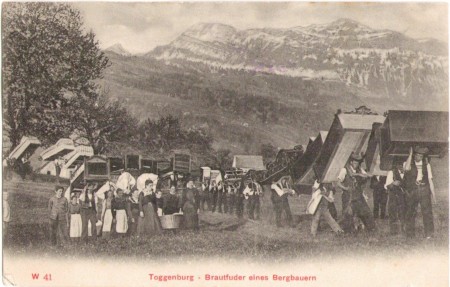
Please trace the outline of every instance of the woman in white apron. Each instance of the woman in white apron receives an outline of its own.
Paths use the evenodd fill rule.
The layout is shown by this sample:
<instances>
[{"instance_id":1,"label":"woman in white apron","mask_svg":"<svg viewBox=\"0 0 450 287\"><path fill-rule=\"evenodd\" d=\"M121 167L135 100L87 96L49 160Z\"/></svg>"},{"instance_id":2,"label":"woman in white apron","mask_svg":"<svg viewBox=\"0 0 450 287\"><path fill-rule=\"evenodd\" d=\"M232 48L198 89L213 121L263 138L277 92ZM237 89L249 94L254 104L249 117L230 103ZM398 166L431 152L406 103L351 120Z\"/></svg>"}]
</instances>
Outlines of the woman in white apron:
<instances>
[{"instance_id":1,"label":"woman in white apron","mask_svg":"<svg viewBox=\"0 0 450 287\"><path fill-rule=\"evenodd\" d=\"M103 224L102 231L102 237L105 238L109 238L111 233L113 220L112 207L113 200L114 198L113 191L109 190L106 194L105 198L102 205L102 220Z\"/></svg>"},{"instance_id":2,"label":"woman in white apron","mask_svg":"<svg viewBox=\"0 0 450 287\"><path fill-rule=\"evenodd\" d=\"M80 210L81 206L78 202L78 198L76 194L71 195L71 201L69 205L70 219L70 229L69 231L70 239L75 241L79 240L80 237L81 239L82 225Z\"/></svg>"},{"instance_id":3,"label":"woman in white apron","mask_svg":"<svg viewBox=\"0 0 450 287\"><path fill-rule=\"evenodd\" d=\"M127 201L124 195L123 196L124 192L121 188L117 189L117 197L113 199L112 206L112 213L116 224L116 228L115 230L118 235L122 236L126 235L128 228L128 218L130 217L127 213Z\"/></svg>"}]
</instances>

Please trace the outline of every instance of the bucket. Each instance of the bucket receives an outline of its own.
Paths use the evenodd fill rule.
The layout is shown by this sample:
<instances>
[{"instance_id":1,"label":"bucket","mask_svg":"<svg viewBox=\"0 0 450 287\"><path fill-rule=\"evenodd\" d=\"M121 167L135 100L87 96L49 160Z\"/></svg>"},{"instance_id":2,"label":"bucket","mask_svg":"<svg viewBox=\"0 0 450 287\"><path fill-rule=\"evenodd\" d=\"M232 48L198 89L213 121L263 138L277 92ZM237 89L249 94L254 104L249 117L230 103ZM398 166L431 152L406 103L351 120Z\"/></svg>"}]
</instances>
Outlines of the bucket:
<instances>
[{"instance_id":1,"label":"bucket","mask_svg":"<svg viewBox=\"0 0 450 287\"><path fill-rule=\"evenodd\" d=\"M178 214L174 214L170 215L163 215L159 217L160 219L161 225L163 229L176 229L180 228L181 223L183 216L184 215Z\"/></svg>"}]
</instances>

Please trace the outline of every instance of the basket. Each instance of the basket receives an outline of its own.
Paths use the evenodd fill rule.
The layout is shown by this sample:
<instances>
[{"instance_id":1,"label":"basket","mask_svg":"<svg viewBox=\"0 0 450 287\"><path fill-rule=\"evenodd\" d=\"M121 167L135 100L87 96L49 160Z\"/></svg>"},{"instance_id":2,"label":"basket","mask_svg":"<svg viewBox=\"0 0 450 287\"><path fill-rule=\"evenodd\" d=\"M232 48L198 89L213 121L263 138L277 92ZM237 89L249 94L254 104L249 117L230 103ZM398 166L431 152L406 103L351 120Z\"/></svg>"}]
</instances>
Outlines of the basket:
<instances>
[{"instance_id":1,"label":"basket","mask_svg":"<svg viewBox=\"0 0 450 287\"><path fill-rule=\"evenodd\" d=\"M176 229L180 228L181 223L183 216L184 215L178 214L174 214L170 215L163 215L159 217L160 219L161 225L163 229Z\"/></svg>"}]
</instances>

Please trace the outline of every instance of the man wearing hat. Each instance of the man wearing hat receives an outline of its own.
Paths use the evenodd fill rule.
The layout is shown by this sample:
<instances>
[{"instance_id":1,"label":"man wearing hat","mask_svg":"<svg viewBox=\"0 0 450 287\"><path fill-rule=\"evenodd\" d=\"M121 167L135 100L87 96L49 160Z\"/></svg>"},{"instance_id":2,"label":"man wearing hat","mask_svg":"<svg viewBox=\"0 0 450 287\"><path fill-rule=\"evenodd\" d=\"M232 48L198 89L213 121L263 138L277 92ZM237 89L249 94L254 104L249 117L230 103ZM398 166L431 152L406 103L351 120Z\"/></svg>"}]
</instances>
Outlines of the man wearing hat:
<instances>
[{"instance_id":1,"label":"man wearing hat","mask_svg":"<svg viewBox=\"0 0 450 287\"><path fill-rule=\"evenodd\" d=\"M373 215L367 203L363 190L363 186L370 176L367 174L361 166L361 162L363 161L363 156L355 153L352 153L346 166L342 168L338 176L337 185L339 188L343 190L342 198L343 218L343 228L345 232L349 232L353 231L353 217L360 218L365 227L368 231L373 231L375 228L375 224Z\"/></svg>"},{"instance_id":2,"label":"man wearing hat","mask_svg":"<svg viewBox=\"0 0 450 287\"><path fill-rule=\"evenodd\" d=\"M434 227L432 209L432 199L435 203L434 183L433 185L431 167L428 161L427 155L429 150L425 147L416 146L413 157L413 149L411 148L409 156L404 166L405 172L404 180L407 192L406 199L406 235L411 238L415 236L415 219L417 212L417 206L420 204L423 221L425 237L429 240L433 235L434 231Z\"/></svg>"},{"instance_id":3,"label":"man wearing hat","mask_svg":"<svg viewBox=\"0 0 450 287\"><path fill-rule=\"evenodd\" d=\"M390 231L391 235L395 235L399 233L399 230L404 230L405 218L405 185L404 168L403 166L404 162L402 158L395 158L393 164L393 168L388 173L386 178L385 189L388 190L388 194L389 202L388 206L389 218L389 223Z\"/></svg>"}]
</instances>

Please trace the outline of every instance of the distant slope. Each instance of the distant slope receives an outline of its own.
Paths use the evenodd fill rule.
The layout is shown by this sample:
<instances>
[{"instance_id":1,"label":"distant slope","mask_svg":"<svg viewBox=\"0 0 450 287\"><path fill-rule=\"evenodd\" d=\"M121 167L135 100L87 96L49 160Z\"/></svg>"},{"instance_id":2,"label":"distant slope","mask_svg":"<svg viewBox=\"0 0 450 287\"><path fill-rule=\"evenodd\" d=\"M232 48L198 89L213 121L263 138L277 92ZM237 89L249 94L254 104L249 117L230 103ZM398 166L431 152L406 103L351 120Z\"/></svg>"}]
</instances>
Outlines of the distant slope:
<instances>
[{"instance_id":1,"label":"distant slope","mask_svg":"<svg viewBox=\"0 0 450 287\"><path fill-rule=\"evenodd\" d=\"M178 68L159 61L137 57L125 57L108 52L112 65L107 71L103 83L110 91L110 96L114 99L122 99L139 119L154 118L170 113L181 117L186 126L196 125L206 127L215 137L217 147L223 147L242 152L256 152L261 144L271 142L276 146L285 148L301 143L306 143L309 136L316 135L318 130L328 130L334 114L338 108L349 110L364 103L380 113L390 108L404 108L411 107L411 102L401 100L395 101L388 99L381 102L377 99L355 96L360 92L342 83L317 80L307 80L261 73L253 73L241 71L222 71L205 75L201 70L205 68L200 65L195 69Z\"/></svg>"},{"instance_id":2,"label":"distant slope","mask_svg":"<svg viewBox=\"0 0 450 287\"><path fill-rule=\"evenodd\" d=\"M221 24L201 23L190 28L171 43L157 48L143 56L130 56L116 46L106 52L113 65L106 71L102 84L109 87L111 98L125 101L132 112L140 119L155 118L168 113L181 117L186 126L201 126L209 130L214 137L216 147L229 148L236 152L256 153L262 143L271 143L280 148L285 148L307 143L308 137L316 135L319 130L329 130L336 109L351 110L361 105L365 105L380 113L393 109L448 110L448 68L447 47L441 43L431 39L415 40L393 31L375 30L348 19L342 19L325 25L314 25L289 29L252 29L239 31L233 27Z\"/></svg>"}]
</instances>

